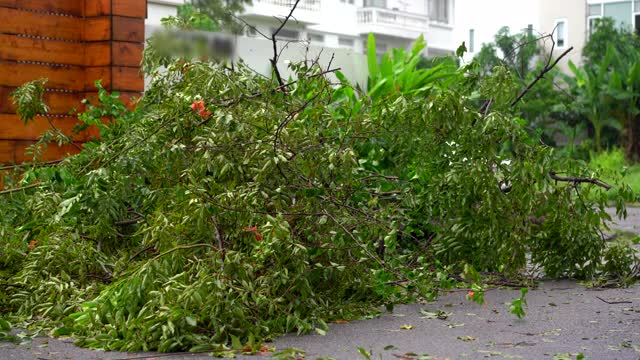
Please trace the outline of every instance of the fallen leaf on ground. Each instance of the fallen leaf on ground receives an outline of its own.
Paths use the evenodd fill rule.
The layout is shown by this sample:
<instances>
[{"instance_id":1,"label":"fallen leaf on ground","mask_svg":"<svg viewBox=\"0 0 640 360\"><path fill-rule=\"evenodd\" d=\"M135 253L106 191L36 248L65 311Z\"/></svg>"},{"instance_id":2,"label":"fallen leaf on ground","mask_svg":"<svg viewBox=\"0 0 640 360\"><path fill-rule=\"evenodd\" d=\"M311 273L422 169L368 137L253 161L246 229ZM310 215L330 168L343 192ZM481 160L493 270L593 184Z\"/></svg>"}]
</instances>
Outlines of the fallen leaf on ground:
<instances>
[{"instance_id":1,"label":"fallen leaf on ground","mask_svg":"<svg viewBox=\"0 0 640 360\"><path fill-rule=\"evenodd\" d=\"M470 336L458 336L457 339L463 341L468 342L477 340L475 339L477 338Z\"/></svg>"},{"instance_id":2,"label":"fallen leaf on ground","mask_svg":"<svg viewBox=\"0 0 640 360\"><path fill-rule=\"evenodd\" d=\"M427 319L436 319L445 320L450 316L453 314L450 312L446 312L439 310L434 311L436 312L431 312L421 308L420 313L423 315L422 318Z\"/></svg>"}]
</instances>

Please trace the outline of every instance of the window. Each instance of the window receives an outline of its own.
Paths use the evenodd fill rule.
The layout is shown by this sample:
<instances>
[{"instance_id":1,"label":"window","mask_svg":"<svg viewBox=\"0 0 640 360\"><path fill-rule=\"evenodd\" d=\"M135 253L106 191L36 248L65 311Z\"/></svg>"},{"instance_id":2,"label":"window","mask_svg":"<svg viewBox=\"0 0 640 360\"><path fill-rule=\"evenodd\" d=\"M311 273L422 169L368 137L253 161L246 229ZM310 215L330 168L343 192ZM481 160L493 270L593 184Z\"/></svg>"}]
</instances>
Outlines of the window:
<instances>
[{"instance_id":1,"label":"window","mask_svg":"<svg viewBox=\"0 0 640 360\"><path fill-rule=\"evenodd\" d=\"M345 3L347 3L352 5L354 4L354 0L340 0L340 2Z\"/></svg>"},{"instance_id":2,"label":"window","mask_svg":"<svg viewBox=\"0 0 640 360\"><path fill-rule=\"evenodd\" d=\"M601 4L594 4L588 6L587 31L589 37L593 32L594 31L597 24L598 19L602 18L603 9L603 5Z\"/></svg>"},{"instance_id":3,"label":"window","mask_svg":"<svg viewBox=\"0 0 640 360\"><path fill-rule=\"evenodd\" d=\"M474 48L475 46L475 31L474 29L470 29L469 32L469 47L468 51L471 53L475 52Z\"/></svg>"},{"instance_id":4,"label":"window","mask_svg":"<svg viewBox=\"0 0 640 360\"><path fill-rule=\"evenodd\" d=\"M449 0L429 0L429 18L434 21L444 23L450 23L450 15Z\"/></svg>"},{"instance_id":5,"label":"window","mask_svg":"<svg viewBox=\"0 0 640 360\"><path fill-rule=\"evenodd\" d=\"M354 47L354 39L339 37L338 39L338 43L339 47L343 47L352 48Z\"/></svg>"},{"instance_id":6,"label":"window","mask_svg":"<svg viewBox=\"0 0 640 360\"><path fill-rule=\"evenodd\" d=\"M324 44L324 35L319 34L309 33L308 36L308 40L310 43L317 44Z\"/></svg>"},{"instance_id":7,"label":"window","mask_svg":"<svg viewBox=\"0 0 640 360\"><path fill-rule=\"evenodd\" d=\"M566 18L561 20L556 20L555 25L555 36L556 46L559 48L563 48L567 46L568 40L568 29L567 22Z\"/></svg>"},{"instance_id":8,"label":"window","mask_svg":"<svg viewBox=\"0 0 640 360\"><path fill-rule=\"evenodd\" d=\"M364 0L364 7L370 7L387 8L387 1L385 0Z\"/></svg>"},{"instance_id":9,"label":"window","mask_svg":"<svg viewBox=\"0 0 640 360\"><path fill-rule=\"evenodd\" d=\"M588 34L589 36L594 32L597 25L598 20L602 19L599 17L589 17L588 20Z\"/></svg>"},{"instance_id":10,"label":"window","mask_svg":"<svg viewBox=\"0 0 640 360\"><path fill-rule=\"evenodd\" d=\"M277 36L278 39L289 40L298 40L299 38L299 32L297 31L282 28L279 32ZM274 28L273 27L272 32L272 33L276 31L278 29Z\"/></svg>"},{"instance_id":11,"label":"window","mask_svg":"<svg viewBox=\"0 0 640 360\"><path fill-rule=\"evenodd\" d=\"M635 2L634 0L634 7L633 22L635 30L638 35L640 35L640 0L636 0Z\"/></svg>"},{"instance_id":12,"label":"window","mask_svg":"<svg viewBox=\"0 0 640 360\"><path fill-rule=\"evenodd\" d=\"M388 50L388 44L384 43L377 43L376 46L376 53L379 55L386 53Z\"/></svg>"},{"instance_id":13,"label":"window","mask_svg":"<svg viewBox=\"0 0 640 360\"><path fill-rule=\"evenodd\" d=\"M631 2L611 2L609 3L603 3L603 16L612 18L615 22L617 26L626 27L630 28L632 19L630 15Z\"/></svg>"},{"instance_id":14,"label":"window","mask_svg":"<svg viewBox=\"0 0 640 360\"><path fill-rule=\"evenodd\" d=\"M527 34L529 37L533 36L533 24L528 24L527 29Z\"/></svg>"}]
</instances>

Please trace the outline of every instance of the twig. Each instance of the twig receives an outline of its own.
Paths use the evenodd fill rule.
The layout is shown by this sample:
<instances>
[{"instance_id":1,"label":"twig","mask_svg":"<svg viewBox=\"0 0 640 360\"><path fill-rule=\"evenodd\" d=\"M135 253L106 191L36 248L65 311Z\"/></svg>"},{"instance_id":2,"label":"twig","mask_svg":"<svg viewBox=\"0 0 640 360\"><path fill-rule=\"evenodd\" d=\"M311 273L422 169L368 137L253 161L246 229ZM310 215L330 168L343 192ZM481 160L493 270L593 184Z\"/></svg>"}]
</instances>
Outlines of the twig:
<instances>
[{"instance_id":1,"label":"twig","mask_svg":"<svg viewBox=\"0 0 640 360\"><path fill-rule=\"evenodd\" d=\"M564 177L558 176L555 171L550 171L549 174L552 179L558 181L568 182L579 183L591 183L598 186L605 188L607 190L611 190L612 186L600 180L592 178L572 177Z\"/></svg>"},{"instance_id":2,"label":"twig","mask_svg":"<svg viewBox=\"0 0 640 360\"><path fill-rule=\"evenodd\" d=\"M515 106L533 87L540 80L550 71L555 67L562 58L566 56L569 52L573 50L573 47L570 48L563 52L553 63L549 65L550 61L547 64L541 71L538 75L526 88L522 90L518 96L511 104L511 106ZM549 60L552 58L550 56Z\"/></svg>"},{"instance_id":3,"label":"twig","mask_svg":"<svg viewBox=\"0 0 640 360\"><path fill-rule=\"evenodd\" d=\"M128 262L130 262L135 258L141 254L154 248L155 246L153 245L151 245L147 247L140 250L135 253L129 258Z\"/></svg>"},{"instance_id":4,"label":"twig","mask_svg":"<svg viewBox=\"0 0 640 360\"><path fill-rule=\"evenodd\" d=\"M284 86L284 83L280 74L279 70L277 66L278 59L277 40L276 38L279 33L284 27L293 14L300 1L301 0L296 0L288 15L284 19L276 30L276 31L272 33L271 39L273 47L273 57L270 61L272 65L277 81L280 86Z\"/></svg>"},{"instance_id":5,"label":"twig","mask_svg":"<svg viewBox=\"0 0 640 360\"><path fill-rule=\"evenodd\" d=\"M633 302L631 301L608 301L598 296L594 296L598 299L608 304L630 304Z\"/></svg>"},{"instance_id":6,"label":"twig","mask_svg":"<svg viewBox=\"0 0 640 360\"><path fill-rule=\"evenodd\" d=\"M297 115L303 111L314 101L324 93L329 86L329 84L325 84L321 90L316 94L308 100L300 107L298 109L291 112L285 118L279 125L276 130L274 135L273 146L274 154L278 153L277 152L277 146L279 137L281 133L284 129L292 120L296 118L296 114Z\"/></svg>"},{"instance_id":7,"label":"twig","mask_svg":"<svg viewBox=\"0 0 640 360\"><path fill-rule=\"evenodd\" d=\"M0 191L0 195L3 195L12 193L26 190L32 188L39 187L47 185L43 183L35 183L37 184L33 184L17 188L14 188Z\"/></svg>"},{"instance_id":8,"label":"twig","mask_svg":"<svg viewBox=\"0 0 640 360\"><path fill-rule=\"evenodd\" d=\"M70 144L77 148L80 152L84 149L83 148L72 140L71 136L66 135L54 125L49 114L45 113L43 114L49 124L51 128L59 134L63 136L68 140Z\"/></svg>"},{"instance_id":9,"label":"twig","mask_svg":"<svg viewBox=\"0 0 640 360\"><path fill-rule=\"evenodd\" d=\"M107 274L108 278L113 278L113 274L106 268L102 262L98 261L98 263L104 272Z\"/></svg>"},{"instance_id":10,"label":"twig","mask_svg":"<svg viewBox=\"0 0 640 360\"><path fill-rule=\"evenodd\" d=\"M144 217L140 217L139 215L139 217L132 219L115 222L115 225L122 226L130 225L138 223L139 221L144 219Z\"/></svg>"},{"instance_id":11,"label":"twig","mask_svg":"<svg viewBox=\"0 0 640 360\"><path fill-rule=\"evenodd\" d=\"M214 214L213 216L212 214L211 219L215 229L215 237L217 241L218 245L218 249L221 253L224 261L224 250L221 233L219 227L217 220L217 219Z\"/></svg>"},{"instance_id":12,"label":"twig","mask_svg":"<svg viewBox=\"0 0 640 360\"><path fill-rule=\"evenodd\" d=\"M65 159L57 159L59 160L55 160L41 163L34 163L34 165L42 166L44 167L49 166L56 165L64 160ZM17 165L12 165L4 166L0 167L0 171L16 169L24 166L24 164L15 164Z\"/></svg>"},{"instance_id":13,"label":"twig","mask_svg":"<svg viewBox=\"0 0 640 360\"><path fill-rule=\"evenodd\" d=\"M266 92L256 92L249 95L242 95L236 98L230 98L226 99L221 102L213 102L212 105L219 107L225 108L230 107L239 103L243 100L247 100L257 98L264 95ZM334 68L315 74L308 76L304 78L306 80L318 77L341 70L341 68ZM295 84L303 79L298 79L278 86L270 90L272 92L278 91ZM198 123L199 126L205 124L209 118L208 118Z\"/></svg>"},{"instance_id":14,"label":"twig","mask_svg":"<svg viewBox=\"0 0 640 360\"><path fill-rule=\"evenodd\" d=\"M237 16L234 14L229 14L237 20L241 21L243 23L248 27L254 31L259 34L263 37L268 40L272 39L271 38L263 33L256 27L255 26L250 24L242 18Z\"/></svg>"}]
</instances>

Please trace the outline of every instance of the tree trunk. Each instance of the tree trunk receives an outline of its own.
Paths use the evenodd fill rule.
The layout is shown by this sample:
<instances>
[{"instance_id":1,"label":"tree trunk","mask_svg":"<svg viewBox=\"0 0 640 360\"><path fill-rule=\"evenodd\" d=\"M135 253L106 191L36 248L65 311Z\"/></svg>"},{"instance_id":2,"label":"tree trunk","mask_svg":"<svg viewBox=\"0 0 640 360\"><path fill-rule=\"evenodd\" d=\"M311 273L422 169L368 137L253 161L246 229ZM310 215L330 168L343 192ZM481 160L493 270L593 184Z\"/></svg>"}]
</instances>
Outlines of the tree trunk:
<instances>
[{"instance_id":1,"label":"tree trunk","mask_svg":"<svg viewBox=\"0 0 640 360\"><path fill-rule=\"evenodd\" d=\"M636 162L640 161L640 115L635 116L630 116L626 119L625 124L624 131L625 133L623 138L624 142L625 156L628 161L632 162Z\"/></svg>"}]
</instances>

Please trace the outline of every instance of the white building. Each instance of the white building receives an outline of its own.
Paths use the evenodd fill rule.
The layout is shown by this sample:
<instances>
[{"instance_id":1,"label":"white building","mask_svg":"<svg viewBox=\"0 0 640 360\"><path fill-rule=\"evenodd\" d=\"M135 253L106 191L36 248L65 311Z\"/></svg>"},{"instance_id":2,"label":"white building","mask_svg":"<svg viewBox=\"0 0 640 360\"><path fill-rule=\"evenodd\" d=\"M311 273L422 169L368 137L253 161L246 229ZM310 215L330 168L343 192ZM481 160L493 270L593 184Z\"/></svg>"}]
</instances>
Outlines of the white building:
<instances>
[{"instance_id":1,"label":"white building","mask_svg":"<svg viewBox=\"0 0 640 360\"><path fill-rule=\"evenodd\" d=\"M337 48L346 48L361 53L365 52L367 35L371 32L375 34L379 52L384 52L388 49L396 47L407 47L419 36L423 34L428 44L427 54L431 55L452 54L457 47L453 37L455 0L301 0L295 12L294 17L279 34L283 39L302 40L320 47ZM271 34L280 24L277 18L282 18L289 13L294 0L253 0L253 4L247 7L241 17L263 34ZM175 15L177 6L183 4L186 0L148 0L148 26L159 25L161 18L171 15ZM247 29L247 36L259 36L255 30Z\"/></svg>"},{"instance_id":2,"label":"white building","mask_svg":"<svg viewBox=\"0 0 640 360\"><path fill-rule=\"evenodd\" d=\"M512 35L530 29L535 33L540 29L540 7L539 0L456 0L456 26L454 32L454 42L460 44L464 41L468 50L463 60L470 61L481 49L483 44L494 42L494 35L503 27L508 26ZM556 3L561 3L567 0L555 0Z\"/></svg>"}]
</instances>

